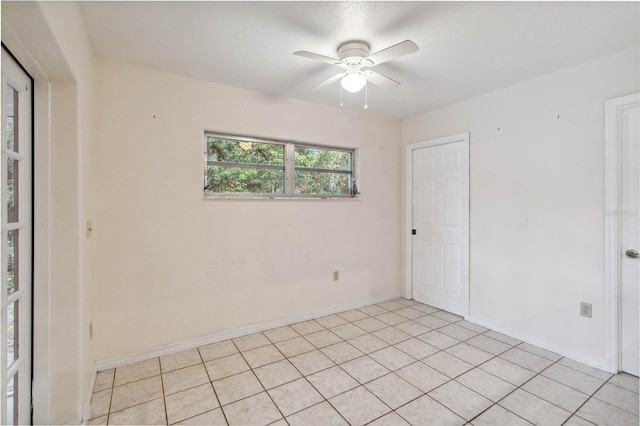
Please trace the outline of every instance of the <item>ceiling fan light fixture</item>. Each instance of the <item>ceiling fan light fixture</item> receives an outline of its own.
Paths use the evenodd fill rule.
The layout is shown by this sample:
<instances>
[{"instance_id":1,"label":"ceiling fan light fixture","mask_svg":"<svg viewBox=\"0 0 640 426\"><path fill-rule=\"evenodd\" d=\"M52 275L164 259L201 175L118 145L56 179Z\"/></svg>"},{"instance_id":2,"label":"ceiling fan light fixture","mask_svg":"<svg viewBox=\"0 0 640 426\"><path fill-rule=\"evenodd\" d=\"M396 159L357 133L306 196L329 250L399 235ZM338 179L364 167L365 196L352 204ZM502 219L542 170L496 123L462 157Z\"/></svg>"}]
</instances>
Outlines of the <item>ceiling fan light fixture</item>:
<instances>
[{"instance_id":1,"label":"ceiling fan light fixture","mask_svg":"<svg viewBox=\"0 0 640 426\"><path fill-rule=\"evenodd\" d=\"M344 89L352 93L360 91L365 85L367 80L365 75L360 71L354 72L348 72L341 80L341 84Z\"/></svg>"},{"instance_id":2,"label":"ceiling fan light fixture","mask_svg":"<svg viewBox=\"0 0 640 426\"><path fill-rule=\"evenodd\" d=\"M341 44L337 49L338 59L333 58L307 51L296 51L294 55L326 63L342 68L344 72L337 73L311 88L309 92L315 91L328 86L340 80L341 84L340 97L340 106L343 107L343 94L344 90L353 94L365 88L365 104L363 108L367 109L367 93L368 83L384 88L397 87L400 83L384 75L368 69L363 70L418 51L418 47L412 40L406 40L370 55L368 43L358 40L353 40Z\"/></svg>"}]
</instances>

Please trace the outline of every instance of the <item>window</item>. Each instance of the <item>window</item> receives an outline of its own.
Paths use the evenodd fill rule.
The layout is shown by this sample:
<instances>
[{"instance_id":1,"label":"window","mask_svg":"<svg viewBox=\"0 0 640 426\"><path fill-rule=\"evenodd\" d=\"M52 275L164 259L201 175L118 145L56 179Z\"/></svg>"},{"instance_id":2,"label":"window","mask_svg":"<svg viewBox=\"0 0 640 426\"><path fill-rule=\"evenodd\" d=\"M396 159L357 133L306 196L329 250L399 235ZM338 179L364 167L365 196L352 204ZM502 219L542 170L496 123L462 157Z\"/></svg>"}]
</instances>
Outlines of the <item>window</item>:
<instances>
[{"instance_id":1,"label":"window","mask_svg":"<svg viewBox=\"0 0 640 426\"><path fill-rule=\"evenodd\" d=\"M281 142L206 133L205 194L226 197L304 198L308 197L327 198L353 198L357 193L354 177L354 150L308 145L289 142Z\"/></svg>"}]
</instances>

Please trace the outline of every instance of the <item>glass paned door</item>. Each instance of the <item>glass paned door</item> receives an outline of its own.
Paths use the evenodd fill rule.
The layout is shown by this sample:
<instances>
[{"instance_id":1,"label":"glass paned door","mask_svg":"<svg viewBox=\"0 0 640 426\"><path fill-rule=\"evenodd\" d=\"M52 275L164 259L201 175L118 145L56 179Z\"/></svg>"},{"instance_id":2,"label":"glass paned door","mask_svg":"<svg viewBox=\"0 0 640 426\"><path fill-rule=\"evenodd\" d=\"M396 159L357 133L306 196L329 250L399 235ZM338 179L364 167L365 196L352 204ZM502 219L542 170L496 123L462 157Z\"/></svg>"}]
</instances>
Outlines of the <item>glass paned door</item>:
<instances>
[{"instance_id":1,"label":"glass paned door","mask_svg":"<svg viewBox=\"0 0 640 426\"><path fill-rule=\"evenodd\" d=\"M2 214L1 219L1 244L2 280L0 292L0 346L1 350L0 369L1 388L0 423L10 425L31 423L31 366L32 248L32 132L31 79L3 48L2 53L2 90L1 94L2 138L0 169Z\"/></svg>"}]
</instances>

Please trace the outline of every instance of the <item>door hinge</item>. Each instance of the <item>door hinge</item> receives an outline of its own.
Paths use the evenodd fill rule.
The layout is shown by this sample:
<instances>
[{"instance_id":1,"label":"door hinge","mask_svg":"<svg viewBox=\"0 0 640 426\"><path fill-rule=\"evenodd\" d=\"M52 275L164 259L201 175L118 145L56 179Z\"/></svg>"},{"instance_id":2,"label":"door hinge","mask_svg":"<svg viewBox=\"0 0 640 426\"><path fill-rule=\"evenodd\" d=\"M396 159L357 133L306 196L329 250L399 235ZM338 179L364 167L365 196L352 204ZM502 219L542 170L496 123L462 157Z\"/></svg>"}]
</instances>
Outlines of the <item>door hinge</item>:
<instances>
[{"instance_id":1,"label":"door hinge","mask_svg":"<svg viewBox=\"0 0 640 426\"><path fill-rule=\"evenodd\" d=\"M412 229L412 235L416 235L417 233L416 229Z\"/></svg>"}]
</instances>

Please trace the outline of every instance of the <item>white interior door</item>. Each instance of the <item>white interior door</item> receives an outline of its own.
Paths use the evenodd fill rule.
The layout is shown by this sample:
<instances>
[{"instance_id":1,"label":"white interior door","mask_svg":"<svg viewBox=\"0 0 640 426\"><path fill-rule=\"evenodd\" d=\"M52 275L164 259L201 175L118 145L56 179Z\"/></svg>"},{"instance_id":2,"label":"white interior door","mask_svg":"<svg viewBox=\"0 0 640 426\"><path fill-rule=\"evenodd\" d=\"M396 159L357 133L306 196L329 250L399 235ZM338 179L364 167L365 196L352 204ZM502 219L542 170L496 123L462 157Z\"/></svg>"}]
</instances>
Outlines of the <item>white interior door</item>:
<instances>
[{"instance_id":1,"label":"white interior door","mask_svg":"<svg viewBox=\"0 0 640 426\"><path fill-rule=\"evenodd\" d=\"M639 310L638 306L640 274L640 229L639 222L640 200L640 105L636 102L634 106L621 109L618 118L618 127L620 142L620 182L621 186L620 197L620 243L621 263L620 267L621 289L620 305L621 355L621 370L637 376L639 372Z\"/></svg>"},{"instance_id":2,"label":"white interior door","mask_svg":"<svg viewBox=\"0 0 640 426\"><path fill-rule=\"evenodd\" d=\"M0 423L10 425L31 423L31 365L32 246L32 134L31 79L4 49L2 49L2 107L2 140L0 169L1 179L1 197L2 285L0 291L1 324L0 333L0 378L1 386Z\"/></svg>"},{"instance_id":3,"label":"white interior door","mask_svg":"<svg viewBox=\"0 0 640 426\"><path fill-rule=\"evenodd\" d=\"M412 150L412 290L414 299L460 315L468 314L469 216L469 190L468 133L427 142Z\"/></svg>"}]
</instances>

